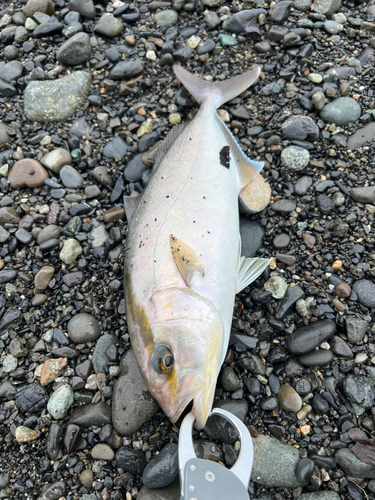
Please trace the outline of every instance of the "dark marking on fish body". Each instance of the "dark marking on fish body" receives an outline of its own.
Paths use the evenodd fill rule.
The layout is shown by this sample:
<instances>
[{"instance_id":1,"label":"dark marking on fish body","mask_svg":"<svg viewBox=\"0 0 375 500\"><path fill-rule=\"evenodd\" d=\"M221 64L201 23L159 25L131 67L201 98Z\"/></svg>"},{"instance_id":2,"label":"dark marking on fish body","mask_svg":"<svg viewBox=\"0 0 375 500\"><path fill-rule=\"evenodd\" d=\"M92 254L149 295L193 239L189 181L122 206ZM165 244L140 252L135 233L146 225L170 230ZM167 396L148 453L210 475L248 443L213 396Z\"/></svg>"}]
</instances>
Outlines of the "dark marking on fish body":
<instances>
[{"instance_id":1,"label":"dark marking on fish body","mask_svg":"<svg viewBox=\"0 0 375 500\"><path fill-rule=\"evenodd\" d=\"M230 146L224 146L220 151L219 158L220 156L220 164L229 169L230 167Z\"/></svg>"}]
</instances>

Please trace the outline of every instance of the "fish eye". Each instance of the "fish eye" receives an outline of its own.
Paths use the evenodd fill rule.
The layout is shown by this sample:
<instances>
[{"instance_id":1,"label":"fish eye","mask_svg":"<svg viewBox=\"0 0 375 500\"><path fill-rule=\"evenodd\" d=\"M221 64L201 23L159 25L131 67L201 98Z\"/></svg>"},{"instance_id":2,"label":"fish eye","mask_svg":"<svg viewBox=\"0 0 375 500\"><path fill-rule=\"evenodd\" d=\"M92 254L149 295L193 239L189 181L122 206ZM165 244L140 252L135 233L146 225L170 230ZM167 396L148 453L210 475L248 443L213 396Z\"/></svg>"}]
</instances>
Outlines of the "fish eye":
<instances>
[{"instance_id":1,"label":"fish eye","mask_svg":"<svg viewBox=\"0 0 375 500\"><path fill-rule=\"evenodd\" d=\"M167 347L163 346L155 351L154 358L154 365L157 371L161 373L167 373L172 369L174 362L173 354L171 352Z\"/></svg>"}]
</instances>

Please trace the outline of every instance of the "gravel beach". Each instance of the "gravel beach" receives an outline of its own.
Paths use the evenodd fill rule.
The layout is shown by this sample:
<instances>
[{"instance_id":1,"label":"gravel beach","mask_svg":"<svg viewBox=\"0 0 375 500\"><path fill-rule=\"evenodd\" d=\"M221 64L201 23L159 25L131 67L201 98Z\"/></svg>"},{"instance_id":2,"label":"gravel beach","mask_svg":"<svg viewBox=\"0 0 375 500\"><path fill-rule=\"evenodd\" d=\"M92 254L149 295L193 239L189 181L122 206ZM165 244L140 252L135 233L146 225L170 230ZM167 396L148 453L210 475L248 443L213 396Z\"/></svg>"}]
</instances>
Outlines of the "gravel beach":
<instances>
[{"instance_id":1,"label":"gravel beach","mask_svg":"<svg viewBox=\"0 0 375 500\"><path fill-rule=\"evenodd\" d=\"M258 211L241 200L242 255L273 258L270 266L257 281L236 296L229 349L218 380L214 406L229 410L245 422L253 438L255 456L249 494L260 500L375 500L375 236L375 120L375 0L354 3L344 0L287 0L279 2L206 0L138 1L52 0L0 1L0 499L71 500L179 500L177 428L171 424L146 389L136 365L127 330L122 275L127 225L122 196L144 192L159 145L174 126L192 119L199 106L177 80L171 67L175 62L208 81L223 81L259 65L262 71L258 83L217 111L251 159L266 162L258 184L269 204ZM233 427L214 416L203 431L193 433L197 455L231 467L241 447Z\"/></svg>"}]
</instances>

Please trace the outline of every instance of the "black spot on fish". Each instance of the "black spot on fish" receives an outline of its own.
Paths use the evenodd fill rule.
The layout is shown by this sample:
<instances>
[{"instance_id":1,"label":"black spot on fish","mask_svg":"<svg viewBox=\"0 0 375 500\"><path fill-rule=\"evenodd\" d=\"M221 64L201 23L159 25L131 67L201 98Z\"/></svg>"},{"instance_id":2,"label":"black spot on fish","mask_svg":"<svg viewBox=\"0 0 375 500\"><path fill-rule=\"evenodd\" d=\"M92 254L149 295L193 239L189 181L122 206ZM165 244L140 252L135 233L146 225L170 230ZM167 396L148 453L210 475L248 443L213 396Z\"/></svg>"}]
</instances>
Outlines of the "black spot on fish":
<instances>
[{"instance_id":1,"label":"black spot on fish","mask_svg":"<svg viewBox=\"0 0 375 500\"><path fill-rule=\"evenodd\" d=\"M224 146L220 151L219 158L220 156L220 164L229 169L230 167L230 147L228 146Z\"/></svg>"}]
</instances>

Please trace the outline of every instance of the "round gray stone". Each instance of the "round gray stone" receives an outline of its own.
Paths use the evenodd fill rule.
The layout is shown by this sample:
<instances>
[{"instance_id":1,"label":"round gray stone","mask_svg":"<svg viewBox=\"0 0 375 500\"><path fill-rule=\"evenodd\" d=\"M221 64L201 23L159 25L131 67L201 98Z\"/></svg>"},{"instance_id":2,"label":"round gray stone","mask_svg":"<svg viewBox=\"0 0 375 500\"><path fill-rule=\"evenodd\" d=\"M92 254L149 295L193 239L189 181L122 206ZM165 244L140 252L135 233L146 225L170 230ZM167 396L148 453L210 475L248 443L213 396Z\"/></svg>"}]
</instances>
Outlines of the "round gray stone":
<instances>
[{"instance_id":1,"label":"round gray stone","mask_svg":"<svg viewBox=\"0 0 375 500\"><path fill-rule=\"evenodd\" d=\"M82 343L91 342L95 340L99 337L100 333L100 327L98 322L92 315L85 313L79 313L72 317L68 323L67 327L69 336L72 341L76 343Z\"/></svg>"},{"instance_id":2,"label":"round gray stone","mask_svg":"<svg viewBox=\"0 0 375 500\"><path fill-rule=\"evenodd\" d=\"M309 163L310 159L310 155L309 151L305 149L298 146L289 146L284 148L281 154L281 164L288 170L292 172L296 172L305 168L306 168Z\"/></svg>"},{"instance_id":3,"label":"round gray stone","mask_svg":"<svg viewBox=\"0 0 375 500\"><path fill-rule=\"evenodd\" d=\"M81 64L85 62L90 58L91 52L91 47L90 38L87 33L78 33L73 36L62 45L59 50L56 57L59 62L63 64L73 65L77 65Z\"/></svg>"},{"instance_id":4,"label":"round gray stone","mask_svg":"<svg viewBox=\"0 0 375 500\"><path fill-rule=\"evenodd\" d=\"M320 113L320 118L329 123L333 123L340 126L343 126L348 124L357 122L361 115L361 108L357 101L349 97L340 97L329 103L324 106Z\"/></svg>"}]
</instances>

